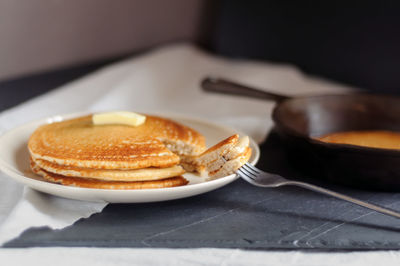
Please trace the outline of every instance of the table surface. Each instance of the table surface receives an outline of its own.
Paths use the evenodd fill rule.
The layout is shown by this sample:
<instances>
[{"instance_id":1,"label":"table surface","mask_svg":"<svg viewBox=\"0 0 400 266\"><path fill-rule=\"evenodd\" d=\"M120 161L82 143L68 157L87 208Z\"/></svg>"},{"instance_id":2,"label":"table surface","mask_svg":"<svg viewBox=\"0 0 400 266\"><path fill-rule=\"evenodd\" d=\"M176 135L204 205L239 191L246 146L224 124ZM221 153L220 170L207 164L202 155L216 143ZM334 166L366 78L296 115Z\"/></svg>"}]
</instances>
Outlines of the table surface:
<instances>
[{"instance_id":1,"label":"table surface","mask_svg":"<svg viewBox=\"0 0 400 266\"><path fill-rule=\"evenodd\" d=\"M51 230L47 228L30 229L17 238L7 243L4 247L63 246L132 247L171 247L176 248L209 247L257 249L302 249L325 250L365 250L400 249L400 225L397 220L345 202L298 188L290 187L271 189L257 188L239 180L221 189L191 198L160 203L138 204L110 204L100 213L79 221L73 225L62 230ZM0 109L3 110L94 70L105 63L99 63L0 83ZM261 157L258 168L296 179L304 179L303 175L289 164L281 140L273 131L261 146ZM352 196L396 209L400 209L400 194L357 190L326 183L322 180L306 179L306 180Z\"/></svg>"}]
</instances>

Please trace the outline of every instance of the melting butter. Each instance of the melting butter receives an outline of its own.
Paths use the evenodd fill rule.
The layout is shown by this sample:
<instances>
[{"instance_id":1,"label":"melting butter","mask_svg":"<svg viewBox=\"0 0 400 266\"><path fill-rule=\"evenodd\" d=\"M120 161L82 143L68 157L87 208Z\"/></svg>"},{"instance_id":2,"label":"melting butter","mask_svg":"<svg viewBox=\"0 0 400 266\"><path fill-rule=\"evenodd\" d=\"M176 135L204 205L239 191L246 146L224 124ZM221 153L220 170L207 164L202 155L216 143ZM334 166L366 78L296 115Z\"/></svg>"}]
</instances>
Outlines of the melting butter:
<instances>
[{"instance_id":1,"label":"melting butter","mask_svg":"<svg viewBox=\"0 0 400 266\"><path fill-rule=\"evenodd\" d=\"M92 121L94 125L119 124L133 126L139 126L145 123L146 118L147 117L133 112L123 111L119 111L117 112L112 112L98 113L93 115L92 117Z\"/></svg>"}]
</instances>

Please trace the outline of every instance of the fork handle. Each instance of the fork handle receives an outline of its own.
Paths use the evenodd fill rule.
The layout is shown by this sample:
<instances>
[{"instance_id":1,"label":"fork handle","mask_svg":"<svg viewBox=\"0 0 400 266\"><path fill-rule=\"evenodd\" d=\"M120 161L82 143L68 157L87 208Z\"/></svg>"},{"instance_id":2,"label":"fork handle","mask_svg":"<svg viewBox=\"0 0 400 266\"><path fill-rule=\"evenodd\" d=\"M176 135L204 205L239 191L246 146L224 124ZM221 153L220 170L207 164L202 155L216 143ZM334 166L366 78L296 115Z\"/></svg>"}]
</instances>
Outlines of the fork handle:
<instances>
[{"instance_id":1,"label":"fork handle","mask_svg":"<svg viewBox=\"0 0 400 266\"><path fill-rule=\"evenodd\" d=\"M400 213L386 208L381 207L377 205L373 204L353 198L333 191L326 189L310 184L301 182L293 181L289 181L284 183L286 185L292 185L297 186L311 190L317 192L324 194L347 201L378 212L398 218L400 218Z\"/></svg>"}]
</instances>

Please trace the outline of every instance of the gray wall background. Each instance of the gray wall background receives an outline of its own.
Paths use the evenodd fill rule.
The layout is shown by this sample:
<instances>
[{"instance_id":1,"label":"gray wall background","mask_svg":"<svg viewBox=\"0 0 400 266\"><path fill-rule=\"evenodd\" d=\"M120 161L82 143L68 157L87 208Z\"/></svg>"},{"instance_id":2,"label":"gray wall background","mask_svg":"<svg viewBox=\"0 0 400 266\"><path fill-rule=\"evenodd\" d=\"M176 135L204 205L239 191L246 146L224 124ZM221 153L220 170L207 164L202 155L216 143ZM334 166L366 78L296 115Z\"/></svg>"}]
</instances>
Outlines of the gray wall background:
<instances>
[{"instance_id":1,"label":"gray wall background","mask_svg":"<svg viewBox=\"0 0 400 266\"><path fill-rule=\"evenodd\" d=\"M0 80L8 79L20 76L77 64L126 54L139 50L168 42L181 41L188 41L197 42L202 36L207 19L206 9L207 1L198 0L37 0L0 0Z\"/></svg>"}]
</instances>

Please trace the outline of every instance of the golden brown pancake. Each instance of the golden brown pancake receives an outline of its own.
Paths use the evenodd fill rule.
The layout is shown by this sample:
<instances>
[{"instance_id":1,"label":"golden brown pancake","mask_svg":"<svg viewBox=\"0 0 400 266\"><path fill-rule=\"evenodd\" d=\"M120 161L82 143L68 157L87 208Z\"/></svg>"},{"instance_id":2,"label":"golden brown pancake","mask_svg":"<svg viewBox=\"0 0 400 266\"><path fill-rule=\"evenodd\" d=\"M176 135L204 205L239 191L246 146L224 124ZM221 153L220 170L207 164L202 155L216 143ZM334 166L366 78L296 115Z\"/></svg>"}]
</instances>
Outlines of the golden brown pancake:
<instances>
[{"instance_id":1,"label":"golden brown pancake","mask_svg":"<svg viewBox=\"0 0 400 266\"><path fill-rule=\"evenodd\" d=\"M198 164L203 166L200 172L206 171L211 174L215 172L229 162L228 165L233 163L229 161L234 160L239 157L242 158L249 151L251 156L251 148L249 148L249 139L247 135L239 139L235 138L233 143L222 153L216 159L212 161L204 162L202 163L200 159ZM198 157L202 158L204 153L205 155L211 148ZM230 174L236 171L237 169L230 172ZM220 143L215 146L219 146L222 144ZM229 139L233 137L227 138ZM238 168L242 166L240 165Z\"/></svg>"},{"instance_id":2,"label":"golden brown pancake","mask_svg":"<svg viewBox=\"0 0 400 266\"><path fill-rule=\"evenodd\" d=\"M235 134L220 142L211 147L201 154L197 156L192 157L191 161L187 160L183 166L187 170L199 172L202 176L207 176L211 179L213 179L229 175L234 173L251 158L252 150L249 146L249 139L247 135L239 139L239 135Z\"/></svg>"},{"instance_id":3,"label":"golden brown pancake","mask_svg":"<svg viewBox=\"0 0 400 266\"><path fill-rule=\"evenodd\" d=\"M160 180L148 181L103 181L94 179L73 177L69 177L57 174L51 173L39 167L31 160L31 167L34 173L40 175L47 181L64 185L71 186L87 188L104 189L126 190L135 189L151 189L172 187L181 186L188 184L187 180L181 176L172 177Z\"/></svg>"},{"instance_id":4,"label":"golden brown pancake","mask_svg":"<svg viewBox=\"0 0 400 266\"><path fill-rule=\"evenodd\" d=\"M185 173L185 171L181 166L177 165L171 166L172 167L160 168L150 167L150 168L126 170L104 169L83 168L70 166L65 166L50 162L39 159L31 159L41 168L49 172L65 176L78 177L83 177L107 181L141 181L158 180L181 175Z\"/></svg>"},{"instance_id":5,"label":"golden brown pancake","mask_svg":"<svg viewBox=\"0 0 400 266\"><path fill-rule=\"evenodd\" d=\"M222 167L217 170L210 172L209 173L209 179L215 179L235 173L238 169L244 165L250 158L252 153L251 147L247 147L244 152L237 157L228 161L224 162L226 163L222 165Z\"/></svg>"},{"instance_id":6,"label":"golden brown pancake","mask_svg":"<svg viewBox=\"0 0 400 266\"><path fill-rule=\"evenodd\" d=\"M221 160L226 153L235 146L236 143L238 142L239 136L237 133L221 141L213 146L209 148L198 156L189 156L184 158L181 162L181 164L186 170L191 172L196 171L200 172L199 169L209 165L213 162L217 160Z\"/></svg>"},{"instance_id":7,"label":"golden brown pancake","mask_svg":"<svg viewBox=\"0 0 400 266\"><path fill-rule=\"evenodd\" d=\"M139 169L151 167L165 168L178 164L180 160L178 154L190 156L200 154L205 148L205 141L202 135L190 128L170 120L153 116L147 116L144 124L136 127L121 125L92 125L91 115L83 117L40 126L31 136L28 145L31 156L36 160L42 160L65 166L99 169Z\"/></svg>"}]
</instances>

